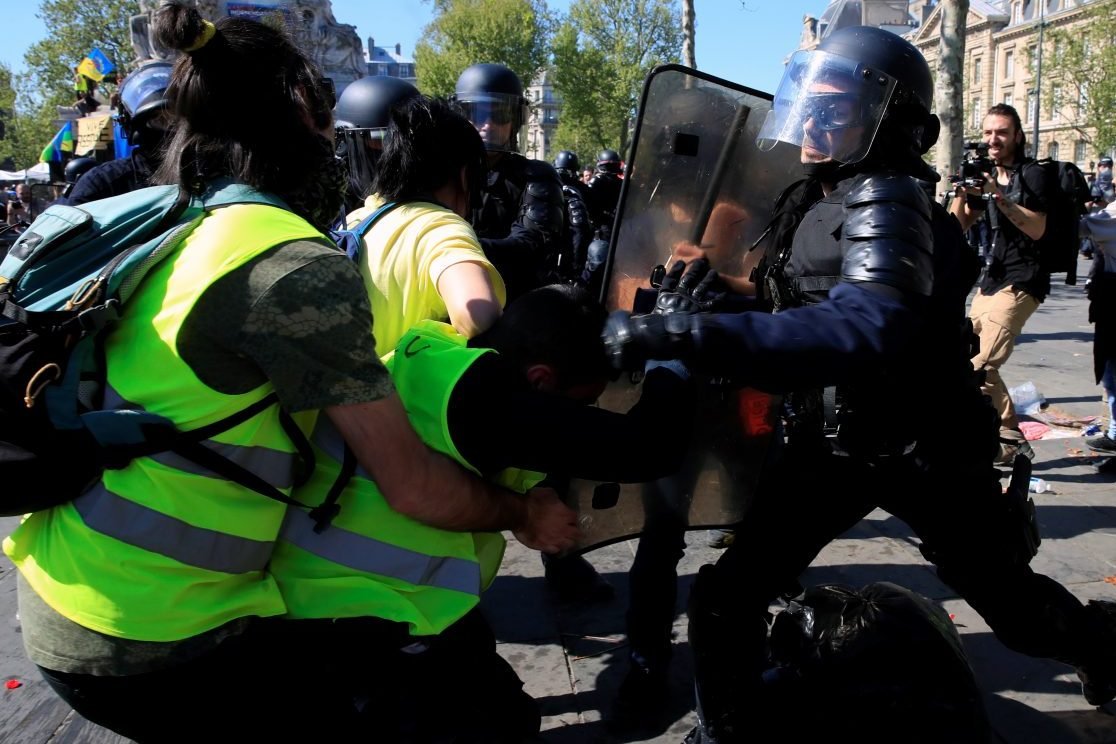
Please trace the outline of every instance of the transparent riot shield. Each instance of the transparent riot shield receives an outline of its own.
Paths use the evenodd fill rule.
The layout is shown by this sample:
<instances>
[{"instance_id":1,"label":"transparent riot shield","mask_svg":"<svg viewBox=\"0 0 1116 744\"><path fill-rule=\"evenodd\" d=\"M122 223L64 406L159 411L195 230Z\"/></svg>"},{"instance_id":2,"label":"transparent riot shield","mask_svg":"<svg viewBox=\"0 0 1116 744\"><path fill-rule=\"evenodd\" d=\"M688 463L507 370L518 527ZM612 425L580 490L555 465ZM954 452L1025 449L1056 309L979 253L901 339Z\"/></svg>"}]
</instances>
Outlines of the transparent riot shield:
<instances>
[{"instance_id":1,"label":"transparent riot shield","mask_svg":"<svg viewBox=\"0 0 1116 744\"><path fill-rule=\"evenodd\" d=\"M797 149L781 144L766 152L756 147L756 136L771 106L771 96L675 64L654 69L645 84L612 240L602 298L609 310L648 312L655 299L648 280L655 266L704 254L735 290L745 291L755 253L748 250L766 229L777 194L802 175ZM684 520L690 529L733 525L740 520L776 434L780 400L725 380L703 379L700 384L698 410L689 442L679 441L689 452L680 472L652 483L622 485L574 480L570 487L570 501L578 507L583 537L575 552L583 552L640 534L649 519ZM603 408L625 412L639 399L641 374L614 381L599 402Z\"/></svg>"}]
</instances>

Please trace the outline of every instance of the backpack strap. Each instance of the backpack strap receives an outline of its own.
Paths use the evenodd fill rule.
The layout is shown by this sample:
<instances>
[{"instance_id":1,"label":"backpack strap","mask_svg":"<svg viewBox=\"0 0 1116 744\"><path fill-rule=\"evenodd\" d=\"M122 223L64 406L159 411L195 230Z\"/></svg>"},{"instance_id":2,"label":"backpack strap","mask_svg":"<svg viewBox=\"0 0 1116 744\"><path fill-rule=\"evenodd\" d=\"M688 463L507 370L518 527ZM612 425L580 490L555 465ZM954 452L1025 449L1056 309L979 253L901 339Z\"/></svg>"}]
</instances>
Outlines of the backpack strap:
<instances>
[{"instance_id":1,"label":"backpack strap","mask_svg":"<svg viewBox=\"0 0 1116 744\"><path fill-rule=\"evenodd\" d=\"M374 224L377 221L391 210L406 202L388 202L383 204L365 218L353 228L347 231L343 231L355 236L356 240L350 242L346 249L347 254L351 260L357 260L360 248L362 246L364 237Z\"/></svg>"}]
</instances>

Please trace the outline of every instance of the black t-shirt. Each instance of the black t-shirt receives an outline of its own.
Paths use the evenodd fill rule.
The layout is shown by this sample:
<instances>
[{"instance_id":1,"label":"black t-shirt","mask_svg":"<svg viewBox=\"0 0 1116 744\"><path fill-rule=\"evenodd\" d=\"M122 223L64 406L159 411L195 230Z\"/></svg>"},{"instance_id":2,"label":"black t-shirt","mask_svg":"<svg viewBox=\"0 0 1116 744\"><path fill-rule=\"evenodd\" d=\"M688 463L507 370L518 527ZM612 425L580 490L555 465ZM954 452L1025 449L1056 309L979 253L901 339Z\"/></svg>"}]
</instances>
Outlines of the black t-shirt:
<instances>
[{"instance_id":1,"label":"black t-shirt","mask_svg":"<svg viewBox=\"0 0 1116 744\"><path fill-rule=\"evenodd\" d=\"M670 370L659 368L650 370L643 382L641 398L626 414L620 414L533 389L519 370L501 355L489 353L476 360L456 383L448 407L447 424L454 443L463 457L486 476L510 467L599 481L644 482L668 475L679 469L686 446L677 434L690 432L688 417L692 411L690 386Z\"/></svg>"},{"instance_id":2,"label":"black t-shirt","mask_svg":"<svg viewBox=\"0 0 1116 744\"><path fill-rule=\"evenodd\" d=\"M980 282L981 294L991 295L1009 286L1021 289L1042 301L1050 292L1050 274L1041 268L1037 243L1025 234L990 203L988 216L993 230L992 260ZM1030 159L1025 159L1012 173L1007 187L1003 189L1005 197L1031 211L1047 213L1050 190L1045 170Z\"/></svg>"}]
</instances>

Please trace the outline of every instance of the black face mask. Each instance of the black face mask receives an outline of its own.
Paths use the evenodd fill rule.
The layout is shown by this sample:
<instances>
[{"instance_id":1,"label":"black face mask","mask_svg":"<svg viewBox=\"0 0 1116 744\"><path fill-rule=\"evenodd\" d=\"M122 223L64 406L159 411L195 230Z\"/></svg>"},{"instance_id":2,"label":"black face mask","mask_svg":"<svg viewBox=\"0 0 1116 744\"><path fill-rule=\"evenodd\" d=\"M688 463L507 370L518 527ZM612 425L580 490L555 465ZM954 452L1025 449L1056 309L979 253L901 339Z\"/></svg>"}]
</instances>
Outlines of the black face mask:
<instances>
[{"instance_id":1,"label":"black face mask","mask_svg":"<svg viewBox=\"0 0 1116 744\"><path fill-rule=\"evenodd\" d=\"M329 228L339 216L348 190L349 175L343 161L335 155L334 148L324 137L316 137L317 149L314 155L319 164L313 171L313 176L296 191L282 195L294 212L304 218L315 227L323 231Z\"/></svg>"}]
</instances>

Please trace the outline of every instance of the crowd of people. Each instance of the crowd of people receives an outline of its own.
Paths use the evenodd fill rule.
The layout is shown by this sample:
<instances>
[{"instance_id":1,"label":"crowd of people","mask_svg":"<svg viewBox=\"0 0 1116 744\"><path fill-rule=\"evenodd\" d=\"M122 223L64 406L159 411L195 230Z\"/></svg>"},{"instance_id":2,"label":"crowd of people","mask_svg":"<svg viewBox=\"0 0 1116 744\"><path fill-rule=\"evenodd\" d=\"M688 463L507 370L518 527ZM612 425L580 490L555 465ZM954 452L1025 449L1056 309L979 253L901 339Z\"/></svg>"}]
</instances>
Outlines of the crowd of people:
<instances>
[{"instance_id":1,"label":"crowd of people","mask_svg":"<svg viewBox=\"0 0 1116 744\"><path fill-rule=\"evenodd\" d=\"M254 738L492 743L529 741L540 729L539 709L497 647L478 602L500 569L505 532L543 555L548 579L571 598L607 597L611 589L583 558L562 555L579 540L578 515L564 500L568 479L651 484L680 470L706 381L786 395L780 434L748 510L719 561L700 570L688 602L700 726L687 739L695 744L748 740L763 706L769 603L787 592L823 547L878 506L908 522L940 576L978 611L1008 648L1072 665L1091 705L1116 698L1116 603L1080 600L1030 567L1039 536L1017 476L1005 492L996 464L1029 473L1029 449L1000 373L1024 324L1050 291L1050 279L1036 253L1049 186L1023 155L1023 127L1010 105L990 108L982 126L998 174L976 189L960 186L949 213L919 183L938 180L922 158L938 138L930 69L913 45L884 30L844 28L791 58L760 139L799 148L804 178L785 190L745 277L720 285L696 238L645 312L606 312L598 299L626 172L619 152L603 149L590 175L570 150L545 163L519 154L528 105L518 76L504 65L480 63L463 70L450 99L431 98L399 80L365 78L334 97L316 68L282 31L241 17L206 22L192 6L172 0L155 13L154 34L179 59L142 67L121 84L132 155L84 171L65 201L73 206L163 183L200 195L237 183L276 201L215 208L179 236L173 256L151 269L103 346L112 406L163 415L187 432L251 409L254 415L207 443L278 489L291 503L265 498L233 479L164 454L135 458L68 503L31 514L3 544L19 571L20 620L27 654L57 694L88 719L140 742ZM1097 323L1098 371L1116 415L1116 209L1111 204L1081 225L1099 247L1092 309ZM616 719L653 716L666 688L670 623L642 616ZM623 372L643 375L637 403L622 414L591 405ZM987 208L996 240L984 273L964 235L978 207ZM933 421L893 415L912 387L932 398ZM730 312L722 298L749 292L748 312ZM1116 452L1114 417L1095 449ZM829 398L838 401L835 428L822 413ZM676 565L682 548L671 543L659 557ZM834 495L832 482L857 483L856 491Z\"/></svg>"}]
</instances>

